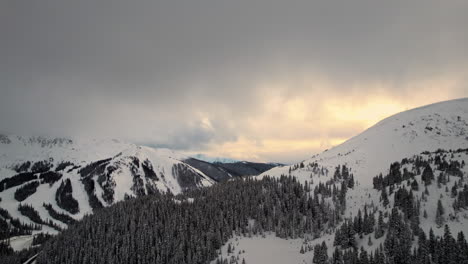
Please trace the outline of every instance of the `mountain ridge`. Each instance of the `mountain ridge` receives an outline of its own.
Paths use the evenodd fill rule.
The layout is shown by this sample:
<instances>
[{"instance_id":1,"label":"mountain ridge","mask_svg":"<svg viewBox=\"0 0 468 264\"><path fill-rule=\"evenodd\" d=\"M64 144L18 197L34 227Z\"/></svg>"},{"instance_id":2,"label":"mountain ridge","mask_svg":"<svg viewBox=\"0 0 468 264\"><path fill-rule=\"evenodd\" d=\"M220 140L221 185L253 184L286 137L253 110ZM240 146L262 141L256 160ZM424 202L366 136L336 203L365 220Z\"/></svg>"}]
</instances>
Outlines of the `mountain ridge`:
<instances>
[{"instance_id":1,"label":"mountain ridge","mask_svg":"<svg viewBox=\"0 0 468 264\"><path fill-rule=\"evenodd\" d=\"M96 209L109 206L116 202L157 192L164 193L168 192L176 195L189 189L210 186L217 182L242 175L228 173L220 165L205 163L192 159L184 154L168 149L160 149L128 143L113 139L96 139L31 137L1 134L0 139L0 208L6 210L10 216L27 224L39 224L19 212L19 204L31 205L41 219L51 221L57 228L40 223L42 230L33 232L43 232L56 233L58 228L64 228L68 225L62 222L63 218L77 220ZM66 215L57 219L57 214ZM51 214L54 210L56 214Z\"/></svg>"},{"instance_id":2,"label":"mountain ridge","mask_svg":"<svg viewBox=\"0 0 468 264\"><path fill-rule=\"evenodd\" d=\"M468 234L468 123L468 101L454 100L403 112L388 118L342 144L304 161L288 166L274 168L254 177L234 178L208 188L195 188L176 196L156 193L109 206L75 224L46 243L37 259L38 263L72 263L95 262L99 259L112 259L112 263L128 263L142 256L147 259L142 263L238 263L245 260L249 263L283 263L288 262L311 263L426 263L447 264L456 259L468 261L468 244L463 234ZM147 149L141 148L137 154L130 149L107 159L97 161L72 170L86 180L97 176L95 184L101 186L94 199L96 203L106 203L108 198L106 172L121 161L131 173L147 175L149 179L156 177L146 168L145 159L151 156ZM193 173L208 175L211 168L224 175L228 168L210 166L208 162L189 159ZM74 204L66 198L71 184L62 183L56 191L63 203ZM25 185L16 197L23 199L34 186ZM280 246L263 254L257 251L265 244ZM34 214L27 205L17 208L33 219ZM49 182L55 179L56 174L48 172L41 179ZM45 162L32 165L36 171L48 166ZM123 254L113 254L107 250L110 245ZM14 185L17 178L7 180L6 185ZM150 255L147 245L158 241L153 247ZM31 167L23 164L14 168L18 170ZM122 236L122 231L130 233L130 237ZM32 175L26 171L24 176L29 179ZM43 223L51 229L55 225ZM58 213L59 218L68 219ZM170 160L180 158L175 155ZM184 180L194 180L194 176ZM143 184L135 187L147 187Z\"/></svg>"},{"instance_id":3,"label":"mountain ridge","mask_svg":"<svg viewBox=\"0 0 468 264\"><path fill-rule=\"evenodd\" d=\"M355 170L356 179L367 186L371 185L373 177L379 173L384 171L390 162L427 151L434 151L440 148L447 149L468 148L468 103L468 98L461 98L432 104L401 112L386 118L341 144L303 161L305 163L312 163L316 162L331 170L339 164L347 164ZM288 174L288 170L295 165L279 167L263 173L261 175L275 175Z\"/></svg>"}]
</instances>

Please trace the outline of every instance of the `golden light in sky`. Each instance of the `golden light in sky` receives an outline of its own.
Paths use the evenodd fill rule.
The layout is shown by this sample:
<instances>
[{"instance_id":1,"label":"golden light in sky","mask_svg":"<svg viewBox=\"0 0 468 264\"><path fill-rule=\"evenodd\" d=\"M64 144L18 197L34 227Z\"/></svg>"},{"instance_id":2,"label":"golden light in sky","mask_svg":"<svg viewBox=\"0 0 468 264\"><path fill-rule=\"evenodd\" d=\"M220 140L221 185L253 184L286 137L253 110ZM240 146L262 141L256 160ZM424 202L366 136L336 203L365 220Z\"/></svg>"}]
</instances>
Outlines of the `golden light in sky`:
<instances>
[{"instance_id":1,"label":"golden light in sky","mask_svg":"<svg viewBox=\"0 0 468 264\"><path fill-rule=\"evenodd\" d=\"M413 92L402 94L392 93L392 84L379 82L375 83L356 83L349 86L349 90L345 92L335 87L342 84L329 82L326 78L313 78L305 80L290 82L282 80L273 84L263 84L264 98L256 114L244 121L241 136L235 140L211 146L204 154L214 156L222 156L242 160L275 161L279 154L287 160L293 161L309 157L324 150L340 144L375 124L381 120L394 114L423 105L459 97L457 88L462 80L445 76L443 77L415 81L404 84ZM288 93L293 84L297 93ZM353 93L357 89L368 93Z\"/></svg>"},{"instance_id":2,"label":"golden light in sky","mask_svg":"<svg viewBox=\"0 0 468 264\"><path fill-rule=\"evenodd\" d=\"M188 153L264 161L294 162L341 143L390 115L422 105L468 96L468 30L467 1L357 1L263 1L171 1L110 1L113 8L96 8L94 1L63 1L55 8L35 2L34 13L25 1L2 1L9 7L0 9L0 37L0 56L2 63L0 73L0 132L36 134L83 138L116 138L129 142L156 147L164 147Z\"/></svg>"}]
</instances>

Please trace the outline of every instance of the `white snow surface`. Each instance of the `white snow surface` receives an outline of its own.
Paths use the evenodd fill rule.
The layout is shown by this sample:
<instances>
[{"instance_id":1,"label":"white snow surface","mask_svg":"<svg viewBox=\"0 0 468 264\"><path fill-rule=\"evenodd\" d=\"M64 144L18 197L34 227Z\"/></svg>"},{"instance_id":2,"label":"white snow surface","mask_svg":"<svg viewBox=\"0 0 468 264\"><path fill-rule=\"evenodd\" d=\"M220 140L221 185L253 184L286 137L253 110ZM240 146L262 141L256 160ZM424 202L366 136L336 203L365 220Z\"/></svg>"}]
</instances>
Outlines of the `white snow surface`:
<instances>
[{"instance_id":1,"label":"white snow surface","mask_svg":"<svg viewBox=\"0 0 468 264\"><path fill-rule=\"evenodd\" d=\"M132 189L133 183L133 177L129 167L134 156L142 162L148 160L152 165L158 180L144 178L144 186L152 186L163 192L181 193L182 189L173 170L173 165L180 164L200 176L199 187L213 185L213 180L200 171L183 162L188 157L180 153L167 149L158 149L145 146L141 146L116 140L97 140L31 137L25 137L14 135L0 135L0 180L16 175L13 166L28 161L32 163L45 160L51 161L54 170L60 162L67 161L83 167L95 161L112 158L109 166L118 164L118 169L112 173L114 196L114 202L123 200L126 195L135 196ZM61 227L66 227L66 225L51 218L42 203L50 203L56 211L67 214L73 218L80 219L85 215L92 213L87 194L77 169L67 172L72 166L68 166L62 173L62 178L51 186L44 184L39 185L36 192L21 203L32 205L44 220L50 219ZM80 212L74 215L69 213L58 206L55 199L55 193L61 182L66 179L70 179L73 191L73 197L78 201ZM25 223L32 223L29 218L22 216L18 210L19 203L14 197L14 192L24 184L0 192L0 207L6 209L12 217L18 218ZM95 180L95 193L100 202L105 206L109 205L102 197L103 190ZM53 229L44 225L41 231L49 233L58 233ZM144 175L143 169L139 166L137 174Z\"/></svg>"},{"instance_id":2,"label":"white snow surface","mask_svg":"<svg viewBox=\"0 0 468 264\"><path fill-rule=\"evenodd\" d=\"M284 175L293 175L301 182L310 184L312 189L321 182L324 183L332 178L337 165L346 165L354 176L356 183L354 189L348 189L345 217L356 216L359 209L363 212L365 206L370 210L374 209L389 213L394 201L394 193L389 196L390 206L384 207L380 200L380 192L372 188L372 178L380 173L384 175L388 173L391 163L418 155L426 151L434 152L439 149L450 150L464 149L468 148L468 97L429 105L403 112L387 118L340 145L303 161L304 168L297 168L301 162L290 166L276 167L259 175L259 179L266 176L277 177ZM247 237L234 237L225 244L219 254L224 258L234 256L239 256L239 264L244 258L247 263L261 264L266 263L311 263L313 256L312 251L303 254L299 253L300 248L304 243L304 239L280 239L269 233L266 237L256 236L251 238ZM435 182L428 187L427 201L423 200L421 204L421 213L427 211L427 218L420 216L421 226L426 233L432 228L436 235L442 235L444 228L435 224L435 218L438 200L440 199L446 211L444 217L453 235L461 231L468 235L468 210L454 211L453 206L454 198L450 196L450 189L459 178L450 175L450 181L447 185L448 193L443 185L440 189ZM358 248L362 246L369 252L374 250L384 241L385 236L377 240L372 233L356 240ZM307 242L311 245L321 244L324 240L328 247L328 253L330 257L334 249L333 242L335 234L323 234L320 238ZM424 191L424 186L420 174L415 176L420 186L419 191L414 191L415 198L419 199ZM455 154L454 159L468 163L468 153ZM464 177L461 183L468 184L468 165L462 169ZM237 248L234 254L227 255L227 247L229 243ZM433 167L435 177L439 176L440 171ZM367 245L370 235L374 245ZM310 165L315 163L319 165L315 168ZM423 158L431 158L430 153ZM384 217L384 222L388 222L388 217ZM238 250L245 251L239 254ZM401 186L408 184L403 182Z\"/></svg>"},{"instance_id":3,"label":"white snow surface","mask_svg":"<svg viewBox=\"0 0 468 264\"><path fill-rule=\"evenodd\" d=\"M310 251L304 254L300 254L299 252L303 243L303 239L289 239L289 240L278 238L273 234L269 234L264 237L260 236L247 237L241 236L237 236L229 240L222 248L218 258L228 259L228 264L231 257L239 258L238 263L242 263L243 258L246 263L264 264L281 264L288 263L293 264L312 263L313 251ZM228 254L228 246L229 242L234 249L232 254ZM215 264L217 260L215 260L210 263Z\"/></svg>"},{"instance_id":4,"label":"white snow surface","mask_svg":"<svg viewBox=\"0 0 468 264\"><path fill-rule=\"evenodd\" d=\"M304 164L315 162L326 168L332 173L337 165L346 165L352 169L355 179L364 186L371 186L373 177L388 170L391 163L425 151L434 151L440 148L448 150L449 149L468 148L468 97L429 105L402 112L385 119L356 136L337 146L305 160ZM287 175L290 166L274 168L261 174L261 176L267 175L274 176ZM300 169L291 174L302 178L311 174Z\"/></svg>"},{"instance_id":5,"label":"white snow surface","mask_svg":"<svg viewBox=\"0 0 468 264\"><path fill-rule=\"evenodd\" d=\"M10 246L11 246L13 250L18 251L31 247L34 236L32 235L26 235L22 236L17 236L10 238Z\"/></svg>"}]
</instances>

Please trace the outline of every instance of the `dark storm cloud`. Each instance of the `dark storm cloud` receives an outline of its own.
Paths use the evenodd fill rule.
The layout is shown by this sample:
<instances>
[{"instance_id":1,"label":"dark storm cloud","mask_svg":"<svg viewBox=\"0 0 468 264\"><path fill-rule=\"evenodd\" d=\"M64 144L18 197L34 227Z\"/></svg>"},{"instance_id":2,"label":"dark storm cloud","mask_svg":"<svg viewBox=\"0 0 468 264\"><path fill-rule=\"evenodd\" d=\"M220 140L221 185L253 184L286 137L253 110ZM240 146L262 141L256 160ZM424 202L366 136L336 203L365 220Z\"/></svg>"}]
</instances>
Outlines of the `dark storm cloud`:
<instances>
[{"instance_id":1,"label":"dark storm cloud","mask_svg":"<svg viewBox=\"0 0 468 264\"><path fill-rule=\"evenodd\" d=\"M245 122L263 109L262 104L272 91L268 89L258 89L257 84L281 76L292 78L297 72L320 74L332 78L337 85L329 88L334 95L349 92L348 83L372 81L393 83L393 93L407 93L408 86L403 84L435 75L465 77L468 66L467 1L283 1L273 0L207 1L93 0L71 1L45 0L39 1L7 0L0 3L0 112L1 129L9 131L34 131L48 133L123 137L134 141L185 149L197 149L208 143L235 140L244 132L249 133ZM293 85L282 88L281 95L287 98L312 90L307 86L302 88ZM368 86L354 88L353 93L370 93ZM466 86L460 92L467 93Z\"/></svg>"}]
</instances>

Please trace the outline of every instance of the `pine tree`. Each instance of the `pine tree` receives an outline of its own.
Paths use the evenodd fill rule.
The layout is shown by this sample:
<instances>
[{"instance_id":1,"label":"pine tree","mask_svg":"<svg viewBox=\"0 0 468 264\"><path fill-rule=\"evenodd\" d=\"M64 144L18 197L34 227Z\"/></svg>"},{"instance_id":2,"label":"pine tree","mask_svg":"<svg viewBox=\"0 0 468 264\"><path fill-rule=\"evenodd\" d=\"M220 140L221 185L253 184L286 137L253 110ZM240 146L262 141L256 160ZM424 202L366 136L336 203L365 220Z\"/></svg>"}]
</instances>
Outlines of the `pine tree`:
<instances>
[{"instance_id":1,"label":"pine tree","mask_svg":"<svg viewBox=\"0 0 468 264\"><path fill-rule=\"evenodd\" d=\"M434 178L433 170L429 164L427 164L426 167L425 167L421 177L422 181L424 182L426 186L431 184L431 183Z\"/></svg>"},{"instance_id":2,"label":"pine tree","mask_svg":"<svg viewBox=\"0 0 468 264\"><path fill-rule=\"evenodd\" d=\"M414 179L411 184L411 189L415 191L418 191L419 190L419 186L416 179Z\"/></svg>"},{"instance_id":3,"label":"pine tree","mask_svg":"<svg viewBox=\"0 0 468 264\"><path fill-rule=\"evenodd\" d=\"M369 264L369 260L367 252L362 246L361 249L361 250L359 258L359 263L362 264Z\"/></svg>"},{"instance_id":4,"label":"pine tree","mask_svg":"<svg viewBox=\"0 0 468 264\"><path fill-rule=\"evenodd\" d=\"M425 234L424 231L421 230L419 233L419 238L418 245L419 243L418 253L418 257L421 264L430 264L430 258L429 254L430 254L428 246L428 242Z\"/></svg>"},{"instance_id":5,"label":"pine tree","mask_svg":"<svg viewBox=\"0 0 468 264\"><path fill-rule=\"evenodd\" d=\"M378 222L377 224L377 228L374 235L375 235L375 238L378 239L384 235L384 229L383 216L381 211L379 211Z\"/></svg>"},{"instance_id":6,"label":"pine tree","mask_svg":"<svg viewBox=\"0 0 468 264\"><path fill-rule=\"evenodd\" d=\"M353 174L351 174L348 181L348 188L353 189L355 184L354 179L354 178Z\"/></svg>"},{"instance_id":7,"label":"pine tree","mask_svg":"<svg viewBox=\"0 0 468 264\"><path fill-rule=\"evenodd\" d=\"M412 241L411 232L408 226L402 219L402 218L398 212L398 209L394 207L390 217L388 231L387 236L384 242L385 250L386 253L389 257L389 263L409 263L409 260L411 252L410 252Z\"/></svg>"},{"instance_id":8,"label":"pine tree","mask_svg":"<svg viewBox=\"0 0 468 264\"><path fill-rule=\"evenodd\" d=\"M345 263L343 261L343 255L341 250L336 247L335 248L334 252L332 256L331 264L341 264Z\"/></svg>"},{"instance_id":9,"label":"pine tree","mask_svg":"<svg viewBox=\"0 0 468 264\"><path fill-rule=\"evenodd\" d=\"M434 233L432 229L432 227L429 232L429 251L431 255L434 255L435 254L436 240Z\"/></svg>"},{"instance_id":10,"label":"pine tree","mask_svg":"<svg viewBox=\"0 0 468 264\"><path fill-rule=\"evenodd\" d=\"M317 244L314 248L313 264L314 263L319 264L327 264L328 260L328 256L326 243L323 241L321 245Z\"/></svg>"},{"instance_id":11,"label":"pine tree","mask_svg":"<svg viewBox=\"0 0 468 264\"><path fill-rule=\"evenodd\" d=\"M362 235L363 223L362 214L360 209L359 208L357 216L354 221L354 230L357 234Z\"/></svg>"},{"instance_id":12,"label":"pine tree","mask_svg":"<svg viewBox=\"0 0 468 264\"><path fill-rule=\"evenodd\" d=\"M389 201L387 193L385 186L382 190L381 195L381 200L383 203L384 207L386 207L389 203Z\"/></svg>"},{"instance_id":13,"label":"pine tree","mask_svg":"<svg viewBox=\"0 0 468 264\"><path fill-rule=\"evenodd\" d=\"M451 191L451 197L453 198L457 197L458 192L457 190L457 186L458 188L456 181L455 182L455 183L452 188Z\"/></svg>"},{"instance_id":14,"label":"pine tree","mask_svg":"<svg viewBox=\"0 0 468 264\"><path fill-rule=\"evenodd\" d=\"M455 259L457 263L461 263L465 264L468 263L468 244L463 233L464 232L459 232L457 236L457 246L456 259Z\"/></svg>"},{"instance_id":15,"label":"pine tree","mask_svg":"<svg viewBox=\"0 0 468 264\"><path fill-rule=\"evenodd\" d=\"M445 220L443 214L444 216L444 209L440 199L439 198L437 206L436 215L435 223L436 223L438 227L441 227L443 224Z\"/></svg>"},{"instance_id":16,"label":"pine tree","mask_svg":"<svg viewBox=\"0 0 468 264\"><path fill-rule=\"evenodd\" d=\"M456 248L455 242L452 236L449 228L447 224L444 227L444 233L441 243L442 241L442 248L443 252L442 257L444 263L451 264L451 263L456 264L455 260L456 256L455 248Z\"/></svg>"}]
</instances>

